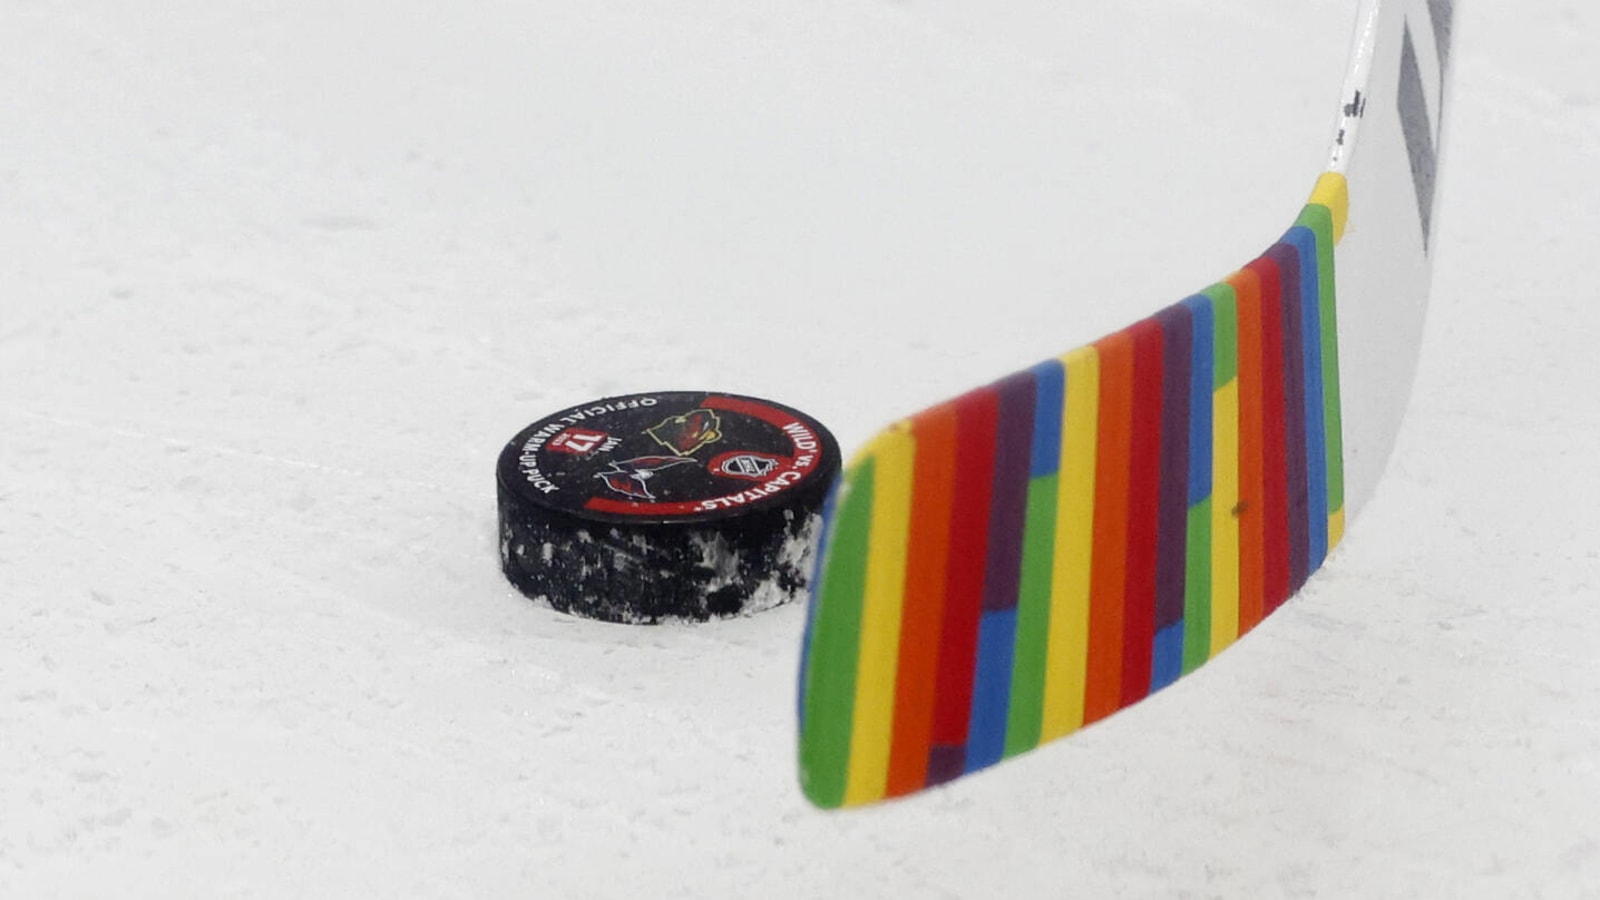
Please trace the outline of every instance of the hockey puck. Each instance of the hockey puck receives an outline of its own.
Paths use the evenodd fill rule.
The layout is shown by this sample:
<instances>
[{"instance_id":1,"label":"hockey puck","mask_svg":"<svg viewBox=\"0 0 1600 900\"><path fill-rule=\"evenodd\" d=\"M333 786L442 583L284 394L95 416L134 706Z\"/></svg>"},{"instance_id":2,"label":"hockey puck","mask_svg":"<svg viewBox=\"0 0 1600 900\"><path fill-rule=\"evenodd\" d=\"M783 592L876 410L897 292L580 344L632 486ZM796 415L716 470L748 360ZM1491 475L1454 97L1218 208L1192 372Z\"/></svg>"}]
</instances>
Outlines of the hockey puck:
<instances>
[{"instance_id":1,"label":"hockey puck","mask_svg":"<svg viewBox=\"0 0 1600 900\"><path fill-rule=\"evenodd\" d=\"M839 469L840 455L833 436L812 417L771 401L726 393L679 391L611 397L570 407L529 425L504 447L497 466L502 568L508 580L524 594L564 612L612 622L653 624L669 617L701 621L767 609L796 598L807 584L823 503Z\"/></svg>"}]
</instances>

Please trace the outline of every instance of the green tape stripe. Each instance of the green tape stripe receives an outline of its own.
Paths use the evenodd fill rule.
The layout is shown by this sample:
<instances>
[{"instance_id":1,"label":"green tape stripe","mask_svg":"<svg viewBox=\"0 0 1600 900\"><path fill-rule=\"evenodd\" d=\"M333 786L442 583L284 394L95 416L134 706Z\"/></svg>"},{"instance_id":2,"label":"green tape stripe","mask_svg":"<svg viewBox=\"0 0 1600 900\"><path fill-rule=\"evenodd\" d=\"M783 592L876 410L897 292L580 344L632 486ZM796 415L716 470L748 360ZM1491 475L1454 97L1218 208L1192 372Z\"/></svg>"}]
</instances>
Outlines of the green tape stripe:
<instances>
[{"instance_id":1,"label":"green tape stripe","mask_svg":"<svg viewBox=\"0 0 1600 900\"><path fill-rule=\"evenodd\" d=\"M1028 488L1016 632L1015 654L1004 753L1007 757L1030 750L1038 745L1041 735L1047 661L1057 499L1059 476L1052 474L1031 479Z\"/></svg>"},{"instance_id":2,"label":"green tape stripe","mask_svg":"<svg viewBox=\"0 0 1600 900\"><path fill-rule=\"evenodd\" d=\"M820 808L834 808L842 805L846 792L869 542L874 482L874 462L870 457L846 473L833 519L814 620L806 669L809 684L805 686L803 728L800 744L800 778L803 791Z\"/></svg>"},{"instance_id":3,"label":"green tape stripe","mask_svg":"<svg viewBox=\"0 0 1600 900\"><path fill-rule=\"evenodd\" d=\"M1211 528L1212 497L1209 496L1187 509L1187 543L1185 595L1184 642L1181 673L1187 675L1209 659L1211 631L1211 566L1213 554Z\"/></svg>"},{"instance_id":4,"label":"green tape stripe","mask_svg":"<svg viewBox=\"0 0 1600 900\"><path fill-rule=\"evenodd\" d=\"M1212 300L1214 305L1214 388L1220 388L1237 378L1238 360L1237 300L1236 293L1231 285L1220 283L1211 286L1200 292Z\"/></svg>"},{"instance_id":5,"label":"green tape stripe","mask_svg":"<svg viewBox=\"0 0 1600 900\"><path fill-rule=\"evenodd\" d=\"M1318 261L1322 372L1328 482L1328 508L1330 512L1342 509L1344 504L1344 490L1342 436L1337 329L1336 277L1332 214L1323 204L1307 204L1296 224L1310 229L1315 236Z\"/></svg>"}]
</instances>

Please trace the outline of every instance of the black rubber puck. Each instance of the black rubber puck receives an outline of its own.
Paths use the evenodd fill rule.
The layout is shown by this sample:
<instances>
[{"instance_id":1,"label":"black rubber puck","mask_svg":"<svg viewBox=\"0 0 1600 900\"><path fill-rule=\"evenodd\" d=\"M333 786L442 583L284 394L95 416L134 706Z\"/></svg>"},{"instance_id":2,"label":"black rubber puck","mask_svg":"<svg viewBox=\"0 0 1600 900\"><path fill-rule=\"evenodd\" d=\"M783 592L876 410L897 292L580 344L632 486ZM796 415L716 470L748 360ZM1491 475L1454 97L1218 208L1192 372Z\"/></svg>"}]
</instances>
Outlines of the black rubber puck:
<instances>
[{"instance_id":1,"label":"black rubber puck","mask_svg":"<svg viewBox=\"0 0 1600 900\"><path fill-rule=\"evenodd\" d=\"M503 449L497 467L502 568L509 581L525 594L565 612L612 622L655 623L667 618L703 620L763 610L796 598L806 586L824 501L841 462L835 439L820 423L799 411L770 401L726 393L678 391L610 397L565 409L528 426Z\"/></svg>"}]
</instances>

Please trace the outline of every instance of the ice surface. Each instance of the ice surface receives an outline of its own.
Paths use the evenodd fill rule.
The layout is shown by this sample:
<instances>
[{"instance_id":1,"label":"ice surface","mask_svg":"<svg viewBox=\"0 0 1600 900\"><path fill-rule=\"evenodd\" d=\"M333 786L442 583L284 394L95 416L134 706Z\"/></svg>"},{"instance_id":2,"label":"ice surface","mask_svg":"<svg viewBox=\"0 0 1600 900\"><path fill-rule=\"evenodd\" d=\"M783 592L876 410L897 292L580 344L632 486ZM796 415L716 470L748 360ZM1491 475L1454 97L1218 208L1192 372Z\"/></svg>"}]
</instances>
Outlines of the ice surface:
<instances>
[{"instance_id":1,"label":"ice surface","mask_svg":"<svg viewBox=\"0 0 1600 900\"><path fill-rule=\"evenodd\" d=\"M0 5L0 897L939 897L1600 896L1600 576L1592 259L1600 152L1600 13L1570 0L1462 4L1434 298L1414 404L1388 477L1327 567L1295 602L1201 673L1071 739L921 798L843 815L813 811L795 787L793 700L800 608L701 627L626 628L570 619L521 599L497 571L493 466L500 445L528 421L576 400L633 390L713 387L780 399L820 416L850 449L888 419L1126 324L1251 259L1296 213L1325 154L1354 4L1168 0L1152 4L908 2L202 3L12 2Z\"/></svg>"}]
</instances>

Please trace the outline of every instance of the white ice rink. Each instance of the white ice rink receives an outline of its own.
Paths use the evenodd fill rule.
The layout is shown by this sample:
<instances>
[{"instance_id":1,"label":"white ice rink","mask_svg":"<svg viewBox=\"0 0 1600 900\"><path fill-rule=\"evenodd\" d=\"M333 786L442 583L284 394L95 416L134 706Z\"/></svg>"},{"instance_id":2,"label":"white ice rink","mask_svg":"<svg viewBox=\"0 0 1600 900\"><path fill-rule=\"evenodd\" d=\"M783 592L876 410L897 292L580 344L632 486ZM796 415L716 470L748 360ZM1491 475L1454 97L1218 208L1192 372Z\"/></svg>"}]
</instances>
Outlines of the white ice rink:
<instances>
[{"instance_id":1,"label":"white ice rink","mask_svg":"<svg viewBox=\"0 0 1600 900\"><path fill-rule=\"evenodd\" d=\"M1104 724L942 790L860 812L818 813L800 796L792 757L800 608L703 626L622 627L571 619L521 598L498 572L493 472L497 451L521 426L564 405L616 392L705 388L768 396L819 416L849 450L887 420L1120 327L1249 261L1292 221L1325 159L1354 11L1353 0L1169 0L1140 4L956 0L589 0L585 2L0 0L0 898L437 897L509 898L1600 897L1600 287L1600 7L1578 0L1460 3L1432 309L1412 408L1386 479L1327 566L1298 598L1204 670Z\"/></svg>"}]
</instances>

